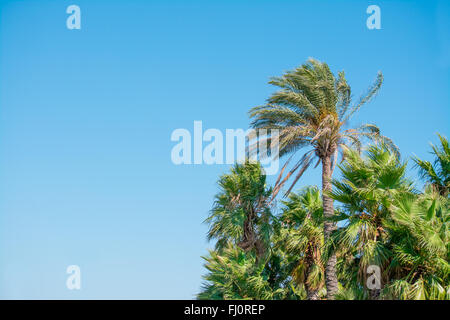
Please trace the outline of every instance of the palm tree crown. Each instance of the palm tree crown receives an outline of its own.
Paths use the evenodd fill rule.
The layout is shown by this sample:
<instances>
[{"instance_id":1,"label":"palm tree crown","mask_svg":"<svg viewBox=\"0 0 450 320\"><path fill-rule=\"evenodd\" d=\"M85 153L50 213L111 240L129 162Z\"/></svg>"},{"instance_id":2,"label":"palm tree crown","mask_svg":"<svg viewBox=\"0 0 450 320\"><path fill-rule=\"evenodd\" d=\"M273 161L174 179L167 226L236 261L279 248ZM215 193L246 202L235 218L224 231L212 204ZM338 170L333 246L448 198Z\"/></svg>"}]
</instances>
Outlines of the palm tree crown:
<instances>
[{"instance_id":1,"label":"palm tree crown","mask_svg":"<svg viewBox=\"0 0 450 320\"><path fill-rule=\"evenodd\" d=\"M365 94L356 103L352 105L351 89L346 80L344 72L339 72L337 79L333 74L327 64L310 58L306 63L292 71L286 72L282 77L273 77L269 83L282 89L273 94L265 105L256 107L250 110L250 115L252 119L252 127L260 129L279 129L279 157L291 154L304 147L312 147L293 167L290 173L274 187L274 197L294 171L299 172L287 194L291 191L293 186L313 161L313 157L317 156L321 160L328 157L332 157L335 163L339 148L346 144L354 146L359 149L361 145L361 138L381 140L394 150L398 150L391 140L381 135L378 127L373 124L365 124L355 129L344 129L351 118L362 106L373 98L380 88L384 78L379 72L374 83ZM269 144L273 137L267 138Z\"/></svg>"}]
</instances>

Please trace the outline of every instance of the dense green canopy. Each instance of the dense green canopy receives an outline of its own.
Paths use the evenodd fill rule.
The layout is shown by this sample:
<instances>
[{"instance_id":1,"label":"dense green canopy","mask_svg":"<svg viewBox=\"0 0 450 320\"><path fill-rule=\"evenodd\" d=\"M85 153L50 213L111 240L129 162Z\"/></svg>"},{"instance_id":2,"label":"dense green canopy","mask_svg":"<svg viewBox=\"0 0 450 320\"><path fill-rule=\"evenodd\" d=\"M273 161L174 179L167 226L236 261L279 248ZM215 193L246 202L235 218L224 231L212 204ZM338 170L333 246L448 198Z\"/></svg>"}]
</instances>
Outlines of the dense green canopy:
<instances>
[{"instance_id":1,"label":"dense green canopy","mask_svg":"<svg viewBox=\"0 0 450 320\"><path fill-rule=\"evenodd\" d=\"M449 214L450 204L448 194L435 187L434 181L428 179L423 190L417 190L412 182L406 175L406 162L402 162L396 153L382 144L368 146L363 153L348 148L344 151L345 159L339 166L340 176L332 181L333 189L328 195L336 201L334 220L339 221L336 229L328 240L324 240L323 229L324 218L321 194L318 187L310 186L293 193L277 208L269 206L267 201L273 191L266 183L265 175L259 164L244 163L236 166L219 180L220 191L210 216L206 221L211 227L208 237L217 240L216 248L205 257L207 273L202 291L198 295L198 299L323 299L327 297L324 276L324 267L331 250L337 255L337 275L339 286L335 299L450 299L449 266L450 251ZM249 217L253 217L250 233L254 241L252 246L243 247L246 223ZM260 240L264 254L258 252L256 244ZM444 146L447 140L441 136ZM370 283L380 285L374 288Z\"/></svg>"}]
</instances>

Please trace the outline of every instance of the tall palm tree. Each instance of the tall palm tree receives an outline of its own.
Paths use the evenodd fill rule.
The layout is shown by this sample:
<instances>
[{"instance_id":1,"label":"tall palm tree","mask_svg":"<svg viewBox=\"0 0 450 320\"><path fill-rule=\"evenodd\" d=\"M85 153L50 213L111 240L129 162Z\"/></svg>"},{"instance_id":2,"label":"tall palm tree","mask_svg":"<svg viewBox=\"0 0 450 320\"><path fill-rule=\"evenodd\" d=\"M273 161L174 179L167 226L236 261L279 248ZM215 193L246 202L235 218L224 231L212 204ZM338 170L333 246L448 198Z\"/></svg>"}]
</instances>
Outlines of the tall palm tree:
<instances>
[{"instance_id":1,"label":"tall palm tree","mask_svg":"<svg viewBox=\"0 0 450 320\"><path fill-rule=\"evenodd\" d=\"M354 129L344 129L354 114L378 92L384 78L380 72L375 82L363 96L356 103L352 105L351 89L346 80L344 72L339 72L337 78L333 75L328 65L310 58L307 63L279 77L274 77L269 83L281 88L268 99L267 104L251 109L249 113L252 120L251 126L256 129L268 129L269 133L266 138L266 142L269 146L275 142L272 129L279 129L279 157L292 154L281 170L279 177L274 187L272 199L276 196L288 179L296 172L298 172L286 193L288 194L307 168L313 163L314 157L318 159L316 166L322 162L322 192L324 212L324 217L329 220L334 215L333 200L326 194L332 189L331 180L332 174L341 145L350 144L360 148L362 138L383 140L396 149L390 140L380 135L380 131L378 127L372 124L366 124ZM327 263L325 271L326 276L327 298L332 299L337 291L338 285L335 269L336 261L335 255L331 255ZM283 173L290 161L300 148L310 147L293 166L291 170L283 177ZM328 220L324 222L324 235L327 240L335 227L332 221Z\"/></svg>"},{"instance_id":2,"label":"tall palm tree","mask_svg":"<svg viewBox=\"0 0 450 320\"><path fill-rule=\"evenodd\" d=\"M431 143L432 152L435 157L434 163L427 161L422 160L415 156L413 159L419 169L420 175L434 188L442 195L446 197L449 193L450 187L450 148L449 143L447 138L442 136L438 134L440 140L441 146L439 147L435 146Z\"/></svg>"}]
</instances>

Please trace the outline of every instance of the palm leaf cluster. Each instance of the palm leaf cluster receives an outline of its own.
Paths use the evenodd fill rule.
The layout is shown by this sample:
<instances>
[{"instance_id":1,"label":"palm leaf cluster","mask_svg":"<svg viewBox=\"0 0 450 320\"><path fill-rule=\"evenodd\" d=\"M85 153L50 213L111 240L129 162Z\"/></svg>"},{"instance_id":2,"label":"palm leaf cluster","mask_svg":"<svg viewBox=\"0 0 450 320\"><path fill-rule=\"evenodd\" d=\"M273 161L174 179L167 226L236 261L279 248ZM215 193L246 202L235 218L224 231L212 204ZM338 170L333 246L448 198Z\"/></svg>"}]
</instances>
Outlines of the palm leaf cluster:
<instances>
[{"instance_id":1,"label":"palm leaf cluster","mask_svg":"<svg viewBox=\"0 0 450 320\"><path fill-rule=\"evenodd\" d=\"M387 285L383 293L385 297L396 299L441 299L450 300L450 294L449 276L450 272L449 257L450 252L449 247L449 220L450 220L448 199L439 196L431 187L422 195L401 194L394 202L392 220L387 225L392 236L392 259L388 270L391 275L391 283Z\"/></svg>"},{"instance_id":2,"label":"palm leaf cluster","mask_svg":"<svg viewBox=\"0 0 450 320\"><path fill-rule=\"evenodd\" d=\"M205 266L209 272L204 278L207 281L198 297L199 299L220 300L252 299L265 300L280 299L284 298L284 290L280 288L274 290L271 286L268 277L264 272L264 265L256 264L256 257L254 253L247 254L239 247L230 245L219 251L210 251L210 255L204 258L206 262Z\"/></svg>"},{"instance_id":3,"label":"palm leaf cluster","mask_svg":"<svg viewBox=\"0 0 450 320\"><path fill-rule=\"evenodd\" d=\"M344 227L338 229L333 235L333 242L341 258L339 266L341 285L341 296L346 297L345 291L355 292L359 288L360 295L374 298L379 297L393 299L437 299L446 298L448 288L448 200L427 188L422 195L413 190L412 183L405 178L406 163L401 163L395 154L391 153L385 146L371 146L364 157L352 150L346 150L346 162L341 166L342 180L333 180L334 190L330 196L340 203L346 214ZM370 275L368 271L370 266L377 266L381 271L379 288L370 290L365 285Z\"/></svg>"},{"instance_id":4,"label":"palm leaf cluster","mask_svg":"<svg viewBox=\"0 0 450 320\"><path fill-rule=\"evenodd\" d=\"M444 136L438 135L442 146L437 146L431 145L432 149L432 152L435 157L434 163L427 161L421 160L420 158L416 157L413 159L419 169L420 175L435 189L443 196L448 195L450 188L450 149L448 141Z\"/></svg>"}]
</instances>

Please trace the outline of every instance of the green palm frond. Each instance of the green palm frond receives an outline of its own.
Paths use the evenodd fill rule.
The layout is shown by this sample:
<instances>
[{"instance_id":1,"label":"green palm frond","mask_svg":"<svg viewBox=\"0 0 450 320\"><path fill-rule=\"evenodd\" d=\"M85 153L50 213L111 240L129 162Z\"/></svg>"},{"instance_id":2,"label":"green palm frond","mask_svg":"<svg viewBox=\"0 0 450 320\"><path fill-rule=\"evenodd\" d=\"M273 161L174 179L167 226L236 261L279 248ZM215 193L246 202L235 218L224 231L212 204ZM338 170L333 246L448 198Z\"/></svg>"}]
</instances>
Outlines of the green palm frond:
<instances>
[{"instance_id":1,"label":"green palm frond","mask_svg":"<svg viewBox=\"0 0 450 320\"><path fill-rule=\"evenodd\" d=\"M450 186L450 150L449 143L447 138L438 134L439 139L441 144L439 147L431 144L432 152L435 157L434 163L427 161L422 160L418 157L414 157L413 159L417 167L422 178L428 183L438 190L441 195L446 196L449 194Z\"/></svg>"}]
</instances>

